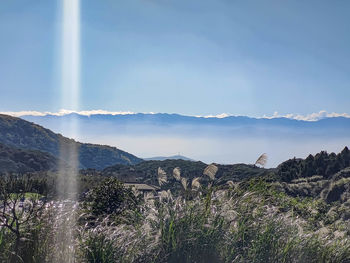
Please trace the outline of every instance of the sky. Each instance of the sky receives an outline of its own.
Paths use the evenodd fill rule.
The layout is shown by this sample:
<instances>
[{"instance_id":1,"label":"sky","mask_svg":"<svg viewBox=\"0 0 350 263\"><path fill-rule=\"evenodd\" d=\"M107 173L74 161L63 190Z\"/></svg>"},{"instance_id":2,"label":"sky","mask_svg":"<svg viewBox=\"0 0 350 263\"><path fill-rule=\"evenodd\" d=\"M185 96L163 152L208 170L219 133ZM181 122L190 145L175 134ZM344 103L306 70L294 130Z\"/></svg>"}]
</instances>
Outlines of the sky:
<instances>
[{"instance_id":1,"label":"sky","mask_svg":"<svg viewBox=\"0 0 350 263\"><path fill-rule=\"evenodd\" d=\"M144 112L163 112L190 115L214 115L222 113L253 116L273 115L275 111L281 114L308 114L324 110L328 112L349 113L350 81L350 1L344 0L331 1L321 0L297 1L261 0L126 0L81 0L80 11L80 57L81 61L79 105L76 110L96 110ZM58 112L62 107L61 53L62 47L62 0L4 0L0 5L0 111L17 111L30 110Z\"/></svg>"}]
</instances>

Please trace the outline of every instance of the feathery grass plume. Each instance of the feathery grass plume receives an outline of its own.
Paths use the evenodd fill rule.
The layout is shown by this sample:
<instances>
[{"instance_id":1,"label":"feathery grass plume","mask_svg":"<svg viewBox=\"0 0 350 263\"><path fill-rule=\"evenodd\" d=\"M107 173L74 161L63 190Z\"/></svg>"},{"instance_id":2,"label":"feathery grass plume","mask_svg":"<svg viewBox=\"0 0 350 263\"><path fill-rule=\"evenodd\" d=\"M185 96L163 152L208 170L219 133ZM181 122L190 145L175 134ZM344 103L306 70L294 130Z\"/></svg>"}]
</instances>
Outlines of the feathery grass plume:
<instances>
[{"instance_id":1,"label":"feathery grass plume","mask_svg":"<svg viewBox=\"0 0 350 263\"><path fill-rule=\"evenodd\" d=\"M263 154L256 160L255 165L259 165L263 167L266 165L268 158L267 154L265 153Z\"/></svg>"},{"instance_id":2,"label":"feathery grass plume","mask_svg":"<svg viewBox=\"0 0 350 263\"><path fill-rule=\"evenodd\" d=\"M162 185L167 183L167 175L165 171L160 167L158 167L158 182L161 187Z\"/></svg>"},{"instance_id":3,"label":"feathery grass plume","mask_svg":"<svg viewBox=\"0 0 350 263\"><path fill-rule=\"evenodd\" d=\"M205 169L204 168L203 174L207 176L212 180L215 180L215 176L218 170L218 167L213 164L208 165Z\"/></svg>"},{"instance_id":4,"label":"feathery grass plume","mask_svg":"<svg viewBox=\"0 0 350 263\"><path fill-rule=\"evenodd\" d=\"M177 181L181 181L181 169L178 167L177 167L173 169L173 176Z\"/></svg>"},{"instance_id":5,"label":"feathery grass plume","mask_svg":"<svg viewBox=\"0 0 350 263\"><path fill-rule=\"evenodd\" d=\"M168 198L169 200L173 201L173 196L170 190L170 189L167 190Z\"/></svg>"},{"instance_id":6,"label":"feathery grass plume","mask_svg":"<svg viewBox=\"0 0 350 263\"><path fill-rule=\"evenodd\" d=\"M230 188L234 188L234 185L233 181L229 180L231 181L227 181L227 183Z\"/></svg>"},{"instance_id":7,"label":"feathery grass plume","mask_svg":"<svg viewBox=\"0 0 350 263\"><path fill-rule=\"evenodd\" d=\"M200 181L199 183L200 177L197 177L193 179L191 185L192 190L198 190L201 186Z\"/></svg>"},{"instance_id":8,"label":"feathery grass plume","mask_svg":"<svg viewBox=\"0 0 350 263\"><path fill-rule=\"evenodd\" d=\"M186 189L187 191L187 178L182 177L181 179L181 183L185 191Z\"/></svg>"},{"instance_id":9,"label":"feathery grass plume","mask_svg":"<svg viewBox=\"0 0 350 263\"><path fill-rule=\"evenodd\" d=\"M144 198L145 202L149 202L149 201L154 199L154 195L153 192L147 192L144 194Z\"/></svg>"},{"instance_id":10,"label":"feathery grass plume","mask_svg":"<svg viewBox=\"0 0 350 263\"><path fill-rule=\"evenodd\" d=\"M131 188L133 194L137 197L138 196L142 193L134 187Z\"/></svg>"},{"instance_id":11,"label":"feathery grass plume","mask_svg":"<svg viewBox=\"0 0 350 263\"><path fill-rule=\"evenodd\" d=\"M164 190L159 193L159 197L161 202L165 199L169 199L169 196L167 191Z\"/></svg>"}]
</instances>

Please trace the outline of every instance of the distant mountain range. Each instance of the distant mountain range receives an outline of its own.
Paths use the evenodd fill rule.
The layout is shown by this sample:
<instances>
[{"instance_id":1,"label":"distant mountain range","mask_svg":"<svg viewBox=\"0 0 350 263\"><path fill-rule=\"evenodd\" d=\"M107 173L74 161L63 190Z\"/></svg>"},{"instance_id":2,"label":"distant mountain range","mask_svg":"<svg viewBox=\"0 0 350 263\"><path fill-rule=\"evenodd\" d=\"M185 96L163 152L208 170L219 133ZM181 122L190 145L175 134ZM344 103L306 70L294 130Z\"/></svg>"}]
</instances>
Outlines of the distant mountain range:
<instances>
[{"instance_id":1,"label":"distant mountain range","mask_svg":"<svg viewBox=\"0 0 350 263\"><path fill-rule=\"evenodd\" d=\"M34 152L29 152L35 150L43 152L40 159L48 159L50 168L55 161L53 157L58 158L62 158L64 161L65 156L60 156L60 147L63 145L74 145L77 147L79 155L79 168L86 168L103 169L106 167L117 164L135 164L143 161L140 158L114 147L104 145L100 145L76 142L72 139L67 138L50 130L36 124L17 118L5 115L0 115L0 141L3 145L1 149L7 154L10 161L15 159L10 156L17 156L18 154L29 155ZM46 152L50 155L45 155Z\"/></svg>"},{"instance_id":2,"label":"distant mountain range","mask_svg":"<svg viewBox=\"0 0 350 263\"><path fill-rule=\"evenodd\" d=\"M103 124L106 128L136 126L156 126L161 129L167 128L170 126L180 126L184 128L184 132L189 132L188 127L197 127L199 130L204 127L208 128L213 127L235 132L239 132L247 130L260 132L263 131L272 131L276 128L287 129L301 129L305 132L322 134L321 129L331 129L340 132L350 128L350 118L342 117L337 117L325 118L315 121L307 121L284 118L254 118L243 116L230 116L222 118L214 117L198 117L175 114L157 113L159 114L148 114L140 113L134 114L112 115L108 114L82 115L74 113L58 116L49 114L44 116L34 116L28 115L20 117L47 127L54 127L58 129L60 125L66 121L74 119L78 121L84 127L87 125L93 126L97 124ZM122 130L118 132L124 132Z\"/></svg>"}]
</instances>

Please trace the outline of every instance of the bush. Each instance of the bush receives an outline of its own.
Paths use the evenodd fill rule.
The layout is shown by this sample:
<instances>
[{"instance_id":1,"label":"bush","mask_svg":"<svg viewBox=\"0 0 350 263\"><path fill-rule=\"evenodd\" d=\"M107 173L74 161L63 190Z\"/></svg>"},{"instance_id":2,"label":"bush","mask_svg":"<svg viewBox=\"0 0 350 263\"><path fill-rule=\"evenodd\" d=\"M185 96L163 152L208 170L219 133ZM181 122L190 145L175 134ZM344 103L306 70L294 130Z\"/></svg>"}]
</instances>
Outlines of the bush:
<instances>
[{"instance_id":1,"label":"bush","mask_svg":"<svg viewBox=\"0 0 350 263\"><path fill-rule=\"evenodd\" d=\"M136 210L139 204L140 199L135 195L131 189L124 187L123 183L114 178L108 178L99 185L88 192L84 205L92 215L99 217L109 215L114 216L123 214L124 211L129 210Z\"/></svg>"}]
</instances>

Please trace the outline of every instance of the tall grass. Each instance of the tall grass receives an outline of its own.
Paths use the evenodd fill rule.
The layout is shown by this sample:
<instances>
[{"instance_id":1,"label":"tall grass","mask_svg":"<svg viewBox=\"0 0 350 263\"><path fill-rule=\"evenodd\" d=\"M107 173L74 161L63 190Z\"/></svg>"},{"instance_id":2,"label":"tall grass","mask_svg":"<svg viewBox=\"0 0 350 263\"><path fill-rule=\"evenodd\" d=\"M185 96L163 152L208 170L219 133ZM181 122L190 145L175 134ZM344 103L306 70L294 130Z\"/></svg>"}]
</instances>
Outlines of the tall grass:
<instances>
[{"instance_id":1,"label":"tall grass","mask_svg":"<svg viewBox=\"0 0 350 263\"><path fill-rule=\"evenodd\" d=\"M108 216L98 218L87 215L81 209L79 223L75 225L76 263L91 262L97 263L118 262L122 263L199 262L207 263L252 262L350 262L349 222L337 217L326 220L330 213L341 213L319 200L295 198L274 190L274 186L261 180L253 180L221 188L216 187L215 183L209 188L199 183L200 179L196 179L189 188L186 182L181 195L174 197L170 191L163 191L158 198L148 194L137 211L130 210L116 217ZM55 239L58 224L51 223L66 219L67 210L61 209L59 203L49 203L37 219L31 222L28 228L22 230L28 234L23 242L23 250L17 262L64 262L64 253ZM11 255L12 235L3 228L0 231L0 261L5 262ZM59 220L57 218L59 208L61 212ZM181 180L176 182L181 186Z\"/></svg>"},{"instance_id":2,"label":"tall grass","mask_svg":"<svg viewBox=\"0 0 350 263\"><path fill-rule=\"evenodd\" d=\"M199 191L190 201L182 196L175 198L164 194L161 200L149 200L144 203L143 208L142 220L138 224L134 225L104 223L93 229L83 229L89 246L81 248L87 253L94 251L99 251L105 254L98 259L90 257L89 262L225 262L350 262L350 244L348 236L339 238L314 234L314 229L307 220L301 217L302 212L283 211L283 206L291 207L296 204L286 196L281 201L290 203L282 205L277 203L279 197L274 195L263 187L255 185L255 191L250 191L245 188L233 190L203 189L203 193ZM107 254L114 259L109 261L103 261ZM102 251L102 247L107 248Z\"/></svg>"}]
</instances>

